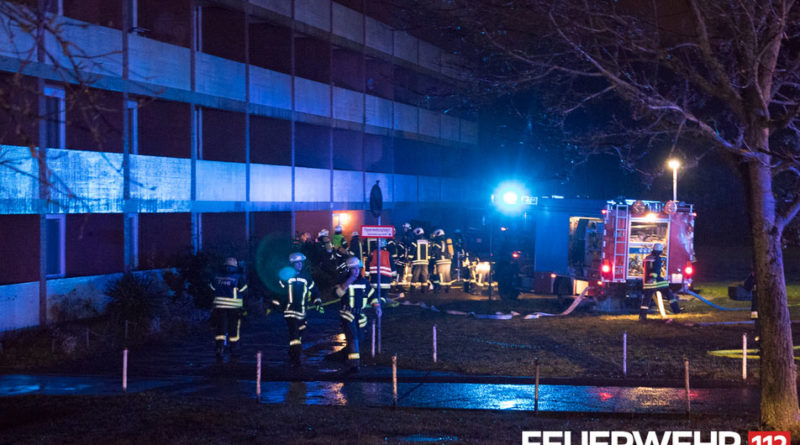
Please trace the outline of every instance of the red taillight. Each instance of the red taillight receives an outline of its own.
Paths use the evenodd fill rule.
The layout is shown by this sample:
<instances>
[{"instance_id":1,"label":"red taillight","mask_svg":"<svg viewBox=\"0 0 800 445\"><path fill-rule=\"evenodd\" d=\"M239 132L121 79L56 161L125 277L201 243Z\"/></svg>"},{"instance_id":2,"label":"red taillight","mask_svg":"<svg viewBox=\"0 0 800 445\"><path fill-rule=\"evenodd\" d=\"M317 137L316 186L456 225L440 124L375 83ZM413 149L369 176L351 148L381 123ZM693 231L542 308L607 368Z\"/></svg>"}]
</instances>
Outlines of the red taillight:
<instances>
[{"instance_id":1,"label":"red taillight","mask_svg":"<svg viewBox=\"0 0 800 445\"><path fill-rule=\"evenodd\" d=\"M601 267L601 270L602 274L609 274L611 271L611 267L609 263L608 262L604 262Z\"/></svg>"},{"instance_id":2,"label":"red taillight","mask_svg":"<svg viewBox=\"0 0 800 445\"><path fill-rule=\"evenodd\" d=\"M515 258L515 259L520 257L520 253L517 251L516 251L512 253L512 257Z\"/></svg>"},{"instance_id":3,"label":"red taillight","mask_svg":"<svg viewBox=\"0 0 800 445\"><path fill-rule=\"evenodd\" d=\"M687 277L691 277L693 275L694 271L693 266L690 264L689 264L685 267L684 272L684 273Z\"/></svg>"},{"instance_id":4,"label":"red taillight","mask_svg":"<svg viewBox=\"0 0 800 445\"><path fill-rule=\"evenodd\" d=\"M551 279L555 279L557 276L557 274L553 273L550 274Z\"/></svg>"}]
</instances>

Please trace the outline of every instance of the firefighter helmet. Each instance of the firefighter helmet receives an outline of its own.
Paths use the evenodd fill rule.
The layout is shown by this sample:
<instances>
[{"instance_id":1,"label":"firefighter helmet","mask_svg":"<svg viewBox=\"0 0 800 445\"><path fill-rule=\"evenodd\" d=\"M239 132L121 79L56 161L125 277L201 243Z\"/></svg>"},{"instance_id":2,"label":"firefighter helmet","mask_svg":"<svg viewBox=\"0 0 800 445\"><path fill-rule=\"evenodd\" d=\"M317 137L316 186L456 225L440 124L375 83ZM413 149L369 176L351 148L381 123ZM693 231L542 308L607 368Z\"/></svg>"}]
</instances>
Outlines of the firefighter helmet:
<instances>
[{"instance_id":1,"label":"firefighter helmet","mask_svg":"<svg viewBox=\"0 0 800 445\"><path fill-rule=\"evenodd\" d=\"M357 268L361 268L362 264L360 260L356 257L354 256L350 256L346 261L346 265L348 269Z\"/></svg>"},{"instance_id":2,"label":"firefighter helmet","mask_svg":"<svg viewBox=\"0 0 800 445\"><path fill-rule=\"evenodd\" d=\"M655 243L653 246L652 250L655 252L663 252L663 244L661 243Z\"/></svg>"},{"instance_id":3,"label":"firefighter helmet","mask_svg":"<svg viewBox=\"0 0 800 445\"><path fill-rule=\"evenodd\" d=\"M433 237L440 237L445 235L445 233L443 229L436 229L432 234Z\"/></svg>"},{"instance_id":4,"label":"firefighter helmet","mask_svg":"<svg viewBox=\"0 0 800 445\"><path fill-rule=\"evenodd\" d=\"M224 266L226 266L234 268L238 268L238 262L236 258L232 257L227 257L224 262Z\"/></svg>"},{"instance_id":5,"label":"firefighter helmet","mask_svg":"<svg viewBox=\"0 0 800 445\"><path fill-rule=\"evenodd\" d=\"M318 238L325 237L325 236L329 236L329 231L326 229L321 229L318 234Z\"/></svg>"},{"instance_id":6,"label":"firefighter helmet","mask_svg":"<svg viewBox=\"0 0 800 445\"><path fill-rule=\"evenodd\" d=\"M351 237L360 237L360 233L357 231L355 231L351 233Z\"/></svg>"},{"instance_id":7,"label":"firefighter helmet","mask_svg":"<svg viewBox=\"0 0 800 445\"><path fill-rule=\"evenodd\" d=\"M336 225L334 229L335 233L342 233L343 231L343 227L340 225Z\"/></svg>"},{"instance_id":8,"label":"firefighter helmet","mask_svg":"<svg viewBox=\"0 0 800 445\"><path fill-rule=\"evenodd\" d=\"M291 263L302 262L306 260L306 259L305 255L299 252L296 252L289 255L289 262Z\"/></svg>"},{"instance_id":9,"label":"firefighter helmet","mask_svg":"<svg viewBox=\"0 0 800 445\"><path fill-rule=\"evenodd\" d=\"M410 223L407 222L402 224L402 228L405 230L411 230L411 228L412 228Z\"/></svg>"},{"instance_id":10,"label":"firefighter helmet","mask_svg":"<svg viewBox=\"0 0 800 445\"><path fill-rule=\"evenodd\" d=\"M415 228L413 232L415 236L420 236L424 235L424 230L420 227L416 228Z\"/></svg>"}]
</instances>

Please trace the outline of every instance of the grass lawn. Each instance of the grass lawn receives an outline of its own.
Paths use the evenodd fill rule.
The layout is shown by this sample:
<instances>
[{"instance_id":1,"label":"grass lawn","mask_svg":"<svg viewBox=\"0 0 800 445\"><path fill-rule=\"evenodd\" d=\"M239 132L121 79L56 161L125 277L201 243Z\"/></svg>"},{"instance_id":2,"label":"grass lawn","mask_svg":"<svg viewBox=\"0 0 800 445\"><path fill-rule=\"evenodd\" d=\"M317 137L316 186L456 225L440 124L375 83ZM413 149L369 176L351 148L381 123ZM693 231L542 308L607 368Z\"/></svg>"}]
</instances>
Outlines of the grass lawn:
<instances>
[{"instance_id":1,"label":"grass lawn","mask_svg":"<svg viewBox=\"0 0 800 445\"><path fill-rule=\"evenodd\" d=\"M424 370L454 371L475 374L530 376L534 374L534 358L539 358L542 377L601 378L622 378L622 336L627 331L627 377L650 379L683 379L683 357L689 358L692 378L720 382L741 382L741 360L710 356L708 350L741 349L743 332L754 338L753 324L702 326L697 323L741 321L749 320L749 302L731 301L727 296L727 283L701 283L696 286L704 297L722 306L748 308L742 311L719 311L693 298L681 304L686 310L675 317L666 311L672 322L666 322L656 314L650 314L651 323L639 323L636 315L605 315L580 308L567 317L546 317L526 320L516 316L510 320L486 320L443 314L413 306L401 306L390 310L384 320L383 356L377 358L377 363L390 364L390 354L397 353L400 367ZM517 301L488 301L486 296L469 296L456 292L434 296L430 293L412 296L412 300L434 305L438 308L488 314L515 311L523 315L537 311L557 313L564 309L555 297L524 295ZM800 285L790 285L789 290L791 317L800 320ZM435 323L437 327L438 347L438 363L432 362L432 328ZM758 381L759 360L748 360L750 381ZM798 344L800 337L796 332L793 340Z\"/></svg>"},{"instance_id":2,"label":"grass lawn","mask_svg":"<svg viewBox=\"0 0 800 445\"><path fill-rule=\"evenodd\" d=\"M252 400L223 400L151 393L111 397L58 397L26 396L0 399L0 443L49 444L55 443L98 444L163 444L260 443L267 444L409 443L411 438L426 443L520 443L523 431L542 430L573 430L573 443L579 442L579 432L585 430L659 431L674 430L724 430L744 432L757 429L757 419L732 414L728 416L638 415L571 414L538 416L527 412L507 412L444 410L280 405L258 405Z\"/></svg>"}]
</instances>

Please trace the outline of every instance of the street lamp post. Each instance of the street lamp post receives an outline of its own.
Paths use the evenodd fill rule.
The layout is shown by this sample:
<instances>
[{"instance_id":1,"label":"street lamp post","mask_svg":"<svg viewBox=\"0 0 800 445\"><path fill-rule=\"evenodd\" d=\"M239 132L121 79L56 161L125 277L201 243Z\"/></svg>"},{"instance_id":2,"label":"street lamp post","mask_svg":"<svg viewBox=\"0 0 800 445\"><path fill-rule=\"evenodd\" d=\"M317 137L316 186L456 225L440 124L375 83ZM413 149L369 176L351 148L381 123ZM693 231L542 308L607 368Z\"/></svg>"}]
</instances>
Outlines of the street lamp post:
<instances>
[{"instance_id":1,"label":"street lamp post","mask_svg":"<svg viewBox=\"0 0 800 445\"><path fill-rule=\"evenodd\" d=\"M677 205L677 171L680 166L680 162L676 159L672 159L668 161L668 165L673 171L673 200Z\"/></svg>"}]
</instances>

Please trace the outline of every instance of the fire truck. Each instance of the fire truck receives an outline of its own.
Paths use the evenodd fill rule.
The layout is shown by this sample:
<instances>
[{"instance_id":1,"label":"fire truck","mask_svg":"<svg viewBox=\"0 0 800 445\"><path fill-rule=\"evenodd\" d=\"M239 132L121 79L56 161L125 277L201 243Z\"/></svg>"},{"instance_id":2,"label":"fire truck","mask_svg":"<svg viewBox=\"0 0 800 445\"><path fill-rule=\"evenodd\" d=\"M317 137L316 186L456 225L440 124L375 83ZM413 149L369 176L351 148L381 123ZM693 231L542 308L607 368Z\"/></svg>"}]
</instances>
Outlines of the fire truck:
<instances>
[{"instance_id":1,"label":"fire truck","mask_svg":"<svg viewBox=\"0 0 800 445\"><path fill-rule=\"evenodd\" d=\"M531 208L535 221L534 274L530 288L533 292L563 296L577 295L588 287L587 294L597 302L595 309L612 312L626 311L626 306L636 306L642 291L644 258L650 253L654 244L662 243L665 260L661 276L666 278L674 291L690 284L694 273L694 222L696 214L691 204L640 200L593 201L587 200L551 200L540 199L538 207Z\"/></svg>"},{"instance_id":2,"label":"fire truck","mask_svg":"<svg viewBox=\"0 0 800 445\"><path fill-rule=\"evenodd\" d=\"M602 260L600 269L601 280L597 283L603 287L605 296L617 297L638 295L642 286L644 273L643 266L645 257L649 254L656 243L662 244L665 260L662 267L661 276L667 280L673 290L679 290L685 286L690 286L694 272L694 232L695 214L693 205L671 201L665 203L658 201L629 200L618 203L609 203L603 212Z\"/></svg>"}]
</instances>

